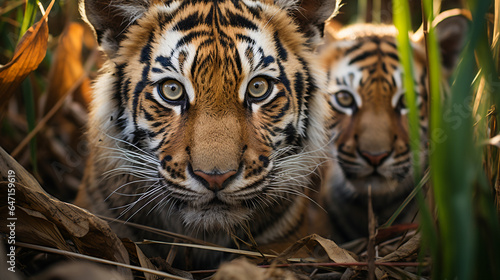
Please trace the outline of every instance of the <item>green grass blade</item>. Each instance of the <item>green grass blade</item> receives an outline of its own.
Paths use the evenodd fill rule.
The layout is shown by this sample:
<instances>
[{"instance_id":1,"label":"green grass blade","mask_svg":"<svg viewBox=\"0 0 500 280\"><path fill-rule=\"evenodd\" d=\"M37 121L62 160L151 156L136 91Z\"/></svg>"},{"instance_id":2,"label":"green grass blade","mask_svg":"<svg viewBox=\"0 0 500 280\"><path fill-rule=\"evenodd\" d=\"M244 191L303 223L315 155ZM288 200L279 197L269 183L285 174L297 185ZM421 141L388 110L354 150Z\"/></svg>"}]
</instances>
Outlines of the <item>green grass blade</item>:
<instances>
[{"instance_id":1,"label":"green grass blade","mask_svg":"<svg viewBox=\"0 0 500 280\"><path fill-rule=\"evenodd\" d=\"M489 1L478 1L476 9L473 9L473 21L466 40L467 44L461 56L461 60L455 72L449 101L444 104L441 114L448 115L433 129L441 129L446 137L443 141L436 143L431 158L433 183L436 203L438 208L438 219L439 227L441 259L434 262L435 271L434 278L439 279L474 279L473 275L477 265L474 261L477 255L477 226L474 219L474 187L478 176L482 171L482 164L479 156L481 152L474 142L473 120L471 112L463 114L465 109L470 108L470 101L473 94L472 84L475 74L475 56L474 52L483 30L486 30L484 16L489 8Z\"/></svg>"},{"instance_id":2,"label":"green grass blade","mask_svg":"<svg viewBox=\"0 0 500 280\"><path fill-rule=\"evenodd\" d=\"M412 31L411 24L411 17L410 15L408 1L404 0L398 0L393 2L393 11L394 23L398 30L398 34L397 38L398 44L399 58L404 69L404 87L406 91L405 96L409 111L408 115L410 131L410 144L412 151L413 169L415 181L415 186L421 178L421 168L419 155L420 149L419 119L418 115L417 100L415 89L413 71L413 54L408 33Z\"/></svg>"},{"instance_id":3,"label":"green grass blade","mask_svg":"<svg viewBox=\"0 0 500 280\"><path fill-rule=\"evenodd\" d=\"M440 141L443 132L439 133L441 122L441 95L441 75L440 50L433 25L434 17L434 2L431 0L424 0L423 5L424 15L422 19L428 30L424 30L426 47L427 63L427 75L429 86L428 106L429 110L429 151L429 163L431 167L431 175L433 172L432 168L434 159L432 152L435 148L434 145ZM420 258L429 250L432 258L435 262L434 267L439 266L440 253L438 233L435 227L433 218L430 210L425 202L423 195L419 192L418 201L420 212L420 226L422 233L422 244ZM437 277L436 269L433 278Z\"/></svg>"},{"instance_id":4,"label":"green grass blade","mask_svg":"<svg viewBox=\"0 0 500 280\"><path fill-rule=\"evenodd\" d=\"M478 221L478 229L477 242L478 252L476 262L478 266L474 275L476 279L500 279L500 248L500 226L498 214L492 194L492 187L495 188L494 181L491 186L485 173L481 172L478 185L475 196L478 198L475 200L476 218ZM480 114L484 116L488 114L489 106L493 105L497 108L497 112L500 105L500 98L498 94L500 87L500 81L497 69L498 55L498 45L494 42L491 48L484 28L477 45L476 50L477 61L480 66L482 79L486 82L486 88L481 88L487 95L487 101ZM485 129L493 129L493 127L488 127L488 123L484 121L484 124L479 126L482 131L478 135L478 142L483 143L485 139L479 137L484 137L489 134ZM496 149L492 149L487 156L495 158L491 160L495 169L498 170L498 161ZM496 113L497 122L500 114ZM494 130L493 133L498 133Z\"/></svg>"},{"instance_id":5,"label":"green grass blade","mask_svg":"<svg viewBox=\"0 0 500 280\"><path fill-rule=\"evenodd\" d=\"M38 8L38 0L27 0L26 2L26 6L23 20L21 26L20 34L19 38L23 38L22 37L27 30L34 24L37 10Z\"/></svg>"},{"instance_id":6,"label":"green grass blade","mask_svg":"<svg viewBox=\"0 0 500 280\"><path fill-rule=\"evenodd\" d=\"M430 177L430 172L426 171L424 175L420 181L415 187L412 191L405 199L398 208L393 214L383 225L379 226L379 229L381 229L390 227L401 213L416 196L422 189L425 184L429 181Z\"/></svg>"}]
</instances>

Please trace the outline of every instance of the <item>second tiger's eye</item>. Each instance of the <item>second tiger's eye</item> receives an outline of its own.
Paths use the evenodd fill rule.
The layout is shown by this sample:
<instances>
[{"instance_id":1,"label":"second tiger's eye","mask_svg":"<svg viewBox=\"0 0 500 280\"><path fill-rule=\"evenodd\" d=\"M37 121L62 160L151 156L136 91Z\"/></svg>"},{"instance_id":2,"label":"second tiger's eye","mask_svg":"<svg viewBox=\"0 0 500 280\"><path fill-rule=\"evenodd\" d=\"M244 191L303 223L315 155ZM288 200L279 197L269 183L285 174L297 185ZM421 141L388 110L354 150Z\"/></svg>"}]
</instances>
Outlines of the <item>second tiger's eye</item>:
<instances>
[{"instance_id":1,"label":"second tiger's eye","mask_svg":"<svg viewBox=\"0 0 500 280\"><path fill-rule=\"evenodd\" d=\"M400 98L399 99L397 106L401 111L401 109L405 109L407 108L407 104L405 94L402 94Z\"/></svg>"},{"instance_id":2,"label":"second tiger's eye","mask_svg":"<svg viewBox=\"0 0 500 280\"><path fill-rule=\"evenodd\" d=\"M335 98L338 104L343 107L348 108L352 107L354 104L354 98L351 93L350 93L346 91L340 91L336 93L335 94Z\"/></svg>"}]
</instances>

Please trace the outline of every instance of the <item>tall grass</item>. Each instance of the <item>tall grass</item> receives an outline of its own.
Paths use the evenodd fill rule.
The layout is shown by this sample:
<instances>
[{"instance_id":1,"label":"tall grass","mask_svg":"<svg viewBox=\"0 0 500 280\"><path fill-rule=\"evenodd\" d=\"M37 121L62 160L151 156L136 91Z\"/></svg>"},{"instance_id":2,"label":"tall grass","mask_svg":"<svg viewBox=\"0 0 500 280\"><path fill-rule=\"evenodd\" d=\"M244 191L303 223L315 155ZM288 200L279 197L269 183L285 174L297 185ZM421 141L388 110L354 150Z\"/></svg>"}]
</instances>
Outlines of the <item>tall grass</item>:
<instances>
[{"instance_id":1,"label":"tall grass","mask_svg":"<svg viewBox=\"0 0 500 280\"><path fill-rule=\"evenodd\" d=\"M480 128L473 127L475 120L471 109L473 99L477 97L473 81L479 67L482 77L488 77L489 83L493 85L498 79L491 50L487 39L485 16L490 6L489 0L478 1L470 0L469 4L473 17L467 37L467 43L460 57L460 62L453 75L450 96L443 102L439 84L441 79L437 39L432 25L428 23L427 46L430 92L430 144L429 163L431 170L431 179L437 214L437 228L424 209L421 225L423 235L432 257L433 279L500 279L498 265L500 261L499 221L493 202L491 187L487 181L482 163ZM394 1L394 22L399 31L398 41L401 61L405 71L405 84L409 109L410 133L414 157L418 149L418 136L416 132L418 125L417 113L414 101L411 52L408 38L410 14L406 0ZM422 21L433 22L433 6L431 0L424 0L425 16ZM479 116L486 116L485 110L478 112ZM496 97L492 94L493 102L497 104ZM443 113L447 113L447 119L443 118Z\"/></svg>"},{"instance_id":2,"label":"tall grass","mask_svg":"<svg viewBox=\"0 0 500 280\"><path fill-rule=\"evenodd\" d=\"M30 132L34 129L36 125L36 121L35 100L33 89L32 80L26 78L21 85L26 112L26 118L28 126L28 131ZM27 0L25 7L24 16L21 24L20 31L19 39L21 39L28 29L30 27L34 24L38 9L38 0ZM31 162L33 166L33 171L36 175L38 173L37 158L37 152L36 137L32 137L34 138L30 142L29 149L30 147L30 156Z\"/></svg>"},{"instance_id":3,"label":"tall grass","mask_svg":"<svg viewBox=\"0 0 500 280\"><path fill-rule=\"evenodd\" d=\"M417 103L417 97L415 92L414 81L412 50L408 32L412 31L411 24L411 18L409 8L408 1L395 1L393 4L393 17L394 23L398 29L398 34L397 38L398 44L399 57L404 69L404 78L403 83L405 90L405 95L407 106L409 110L408 116L410 129L409 134L411 139L410 144L412 150L413 170L415 177L415 184L417 184L420 177L421 177L420 156L420 141L419 126Z\"/></svg>"}]
</instances>

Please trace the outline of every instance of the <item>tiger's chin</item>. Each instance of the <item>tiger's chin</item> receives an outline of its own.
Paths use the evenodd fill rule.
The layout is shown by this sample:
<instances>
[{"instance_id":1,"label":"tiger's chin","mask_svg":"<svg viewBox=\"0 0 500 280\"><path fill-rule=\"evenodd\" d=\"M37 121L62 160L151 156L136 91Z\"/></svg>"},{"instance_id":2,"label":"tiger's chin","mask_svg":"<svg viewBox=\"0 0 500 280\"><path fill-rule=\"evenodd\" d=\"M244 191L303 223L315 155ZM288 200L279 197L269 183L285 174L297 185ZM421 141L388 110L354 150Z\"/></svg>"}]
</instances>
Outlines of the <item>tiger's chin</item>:
<instances>
[{"instance_id":1,"label":"tiger's chin","mask_svg":"<svg viewBox=\"0 0 500 280\"><path fill-rule=\"evenodd\" d=\"M187 206L181 210L181 217L186 228L196 231L201 230L211 232L218 232L222 231L227 232L232 232L236 227L240 226L250 219L252 212L251 210L242 206L237 206L225 204L218 202L220 203L211 203L200 206Z\"/></svg>"},{"instance_id":2,"label":"tiger's chin","mask_svg":"<svg viewBox=\"0 0 500 280\"><path fill-rule=\"evenodd\" d=\"M345 188L347 192L352 194L352 196L360 196L367 197L371 187L371 196L376 199L379 198L385 198L387 199L409 193L414 186L413 177L411 172L397 178L375 172L360 174L345 172L344 168L339 168L339 169L334 176L341 177L342 180L337 179L333 181L333 186L337 185L338 188Z\"/></svg>"},{"instance_id":3,"label":"tiger's chin","mask_svg":"<svg viewBox=\"0 0 500 280\"><path fill-rule=\"evenodd\" d=\"M405 193L412 188L413 184L412 176L410 175L406 176L403 180L398 180L390 178L385 177L380 175L372 175L354 179L348 179L347 181L357 193L368 196L369 189L371 186L371 193L372 197L389 197Z\"/></svg>"}]
</instances>

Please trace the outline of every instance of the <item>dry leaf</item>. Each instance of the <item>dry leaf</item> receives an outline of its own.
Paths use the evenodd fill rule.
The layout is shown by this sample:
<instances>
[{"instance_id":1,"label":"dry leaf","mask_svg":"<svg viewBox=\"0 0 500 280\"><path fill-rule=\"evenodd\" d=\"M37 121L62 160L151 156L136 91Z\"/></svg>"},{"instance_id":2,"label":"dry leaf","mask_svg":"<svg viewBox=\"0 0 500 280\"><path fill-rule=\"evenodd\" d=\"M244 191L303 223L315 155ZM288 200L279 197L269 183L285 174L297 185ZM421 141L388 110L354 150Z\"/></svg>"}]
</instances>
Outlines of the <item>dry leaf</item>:
<instances>
[{"instance_id":1,"label":"dry leaf","mask_svg":"<svg viewBox=\"0 0 500 280\"><path fill-rule=\"evenodd\" d=\"M141 267L150 269L154 270L158 270L144 254L136 244L130 240L126 239L127 240L122 240L122 241L131 257L131 261L134 261L140 265ZM148 273L144 273L144 277L148 280L153 280L157 279L156 276L152 275ZM171 270L167 272L171 273Z\"/></svg>"},{"instance_id":2,"label":"dry leaf","mask_svg":"<svg viewBox=\"0 0 500 280\"><path fill-rule=\"evenodd\" d=\"M30 73L35 70L42 61L46 54L48 39L48 27L47 18L54 3L54 0L52 0L45 14L41 19L41 20L28 29L16 48L13 59L9 63L0 68L0 112L3 112L10 99L20 84L28 75Z\"/></svg>"},{"instance_id":3,"label":"dry leaf","mask_svg":"<svg viewBox=\"0 0 500 280\"><path fill-rule=\"evenodd\" d=\"M48 93L44 111L45 115L57 102L61 98L65 97L65 95L79 79L85 71L83 65L82 54L83 42L86 32L89 32L86 27L82 23L71 22L65 29L59 40L58 46L55 52L49 76L49 84L47 92ZM80 86L80 89L88 90L90 80L87 76Z\"/></svg>"},{"instance_id":4,"label":"dry leaf","mask_svg":"<svg viewBox=\"0 0 500 280\"><path fill-rule=\"evenodd\" d=\"M39 212L17 206L15 212L15 218L17 218L16 228L16 239L25 242L56 248L63 250L69 251L70 249L59 229L43 215ZM0 208L0 219L7 220L8 216L7 215L8 211L7 206ZM0 228L1 232L7 232L7 224L6 224Z\"/></svg>"},{"instance_id":5,"label":"dry leaf","mask_svg":"<svg viewBox=\"0 0 500 280\"><path fill-rule=\"evenodd\" d=\"M495 146L500 148L500 135L496 135L496 136L489 139L485 141L485 144L487 144Z\"/></svg>"},{"instance_id":6,"label":"dry leaf","mask_svg":"<svg viewBox=\"0 0 500 280\"><path fill-rule=\"evenodd\" d=\"M302 248L307 247L313 248L318 245L319 245L324 249L330 260L337 263L353 263L358 261L352 256L350 252L338 246L334 241L327 239L315 234L313 234L303 238L296 242L291 246L280 254L275 260L284 260L289 259L295 256Z\"/></svg>"},{"instance_id":7,"label":"dry leaf","mask_svg":"<svg viewBox=\"0 0 500 280\"><path fill-rule=\"evenodd\" d=\"M421 238L421 234L417 233L405 243L395 251L389 254L378 260L378 262L390 262L399 261L412 255L418 252L420 244Z\"/></svg>"},{"instance_id":8,"label":"dry leaf","mask_svg":"<svg viewBox=\"0 0 500 280\"><path fill-rule=\"evenodd\" d=\"M6 245L4 248L4 243L0 244L0 271L2 271L2 280L18 280L22 279L20 277L21 273L17 273L17 268L13 273L8 270L11 266L10 260L9 262L8 260L9 256L7 256L6 247L8 248Z\"/></svg>"},{"instance_id":9,"label":"dry leaf","mask_svg":"<svg viewBox=\"0 0 500 280\"><path fill-rule=\"evenodd\" d=\"M64 262L66 263L59 264L36 276L31 280L52 280L56 279L63 280L125 280L122 276L114 270L107 267L102 266L86 262Z\"/></svg>"},{"instance_id":10,"label":"dry leaf","mask_svg":"<svg viewBox=\"0 0 500 280\"><path fill-rule=\"evenodd\" d=\"M15 189L16 215L21 213L21 207L40 213L57 228L66 239L71 239L80 253L122 263L128 264L129 262L127 251L116 235L111 230L108 224L87 211L68 203L62 202L46 194L32 177L30 174L0 147L0 186L5 190L8 185L8 170L15 171ZM0 192L0 200L7 201L7 190ZM16 223L23 226L30 227L26 222L20 219ZM130 273L128 270L122 270L125 276ZM15 241L23 242L24 240L19 239ZM51 241L57 243L57 240Z\"/></svg>"},{"instance_id":11,"label":"dry leaf","mask_svg":"<svg viewBox=\"0 0 500 280\"><path fill-rule=\"evenodd\" d=\"M294 274L290 271L271 267L267 269L261 268L251 263L245 258L239 258L228 263L222 264L219 269L217 273L213 277L214 280L263 280L272 279L293 280L297 279Z\"/></svg>"}]
</instances>

